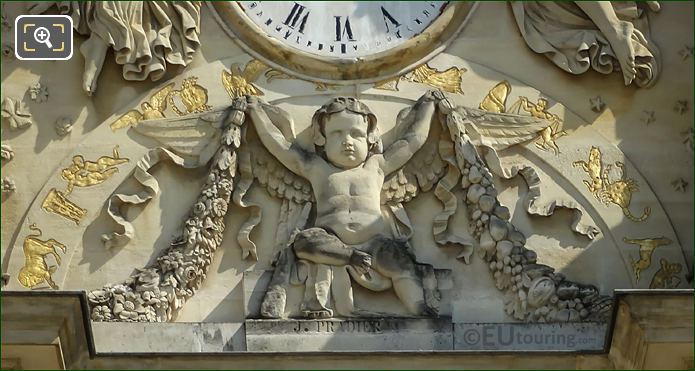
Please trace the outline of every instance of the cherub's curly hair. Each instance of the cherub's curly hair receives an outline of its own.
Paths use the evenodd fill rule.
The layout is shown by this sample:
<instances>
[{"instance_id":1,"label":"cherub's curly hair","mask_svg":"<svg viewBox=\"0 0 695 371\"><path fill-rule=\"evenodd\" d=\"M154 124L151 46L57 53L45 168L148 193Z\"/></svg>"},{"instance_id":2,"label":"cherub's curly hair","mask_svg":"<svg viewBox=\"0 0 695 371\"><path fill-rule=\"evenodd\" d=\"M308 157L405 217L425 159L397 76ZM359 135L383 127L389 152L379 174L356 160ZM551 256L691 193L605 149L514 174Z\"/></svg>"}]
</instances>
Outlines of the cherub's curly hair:
<instances>
[{"instance_id":1,"label":"cherub's curly hair","mask_svg":"<svg viewBox=\"0 0 695 371\"><path fill-rule=\"evenodd\" d=\"M313 140L316 149L318 153L323 155L323 148L326 142L325 133L325 124L330 115L344 111L347 111L361 115L365 118L368 126L367 131L367 142L369 146L369 155L378 154L382 152L383 148L377 126L377 118L365 104L354 98L350 97L336 97L329 101L316 111L312 118Z\"/></svg>"}]
</instances>

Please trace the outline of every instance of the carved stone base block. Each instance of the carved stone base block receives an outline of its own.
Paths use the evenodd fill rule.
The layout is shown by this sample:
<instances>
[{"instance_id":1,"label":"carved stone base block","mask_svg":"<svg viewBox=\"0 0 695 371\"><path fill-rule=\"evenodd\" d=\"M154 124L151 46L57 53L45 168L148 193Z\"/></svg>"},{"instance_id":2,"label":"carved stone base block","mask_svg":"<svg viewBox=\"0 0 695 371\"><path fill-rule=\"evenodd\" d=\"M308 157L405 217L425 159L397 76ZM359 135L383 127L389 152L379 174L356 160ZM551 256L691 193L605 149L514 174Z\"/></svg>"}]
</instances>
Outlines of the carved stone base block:
<instances>
[{"instance_id":1,"label":"carved stone base block","mask_svg":"<svg viewBox=\"0 0 695 371\"><path fill-rule=\"evenodd\" d=\"M245 322L247 351L270 351L274 352L293 351L383 351L406 350L413 351L425 349L430 350L453 350L453 336L451 318L437 318L439 319L401 318L358 319L344 320L333 319L323 320L249 320Z\"/></svg>"},{"instance_id":2,"label":"carved stone base block","mask_svg":"<svg viewBox=\"0 0 695 371\"><path fill-rule=\"evenodd\" d=\"M549 323L537 324L515 323L454 323L454 350L517 351L599 351L604 349L608 332L608 323Z\"/></svg>"}]
</instances>

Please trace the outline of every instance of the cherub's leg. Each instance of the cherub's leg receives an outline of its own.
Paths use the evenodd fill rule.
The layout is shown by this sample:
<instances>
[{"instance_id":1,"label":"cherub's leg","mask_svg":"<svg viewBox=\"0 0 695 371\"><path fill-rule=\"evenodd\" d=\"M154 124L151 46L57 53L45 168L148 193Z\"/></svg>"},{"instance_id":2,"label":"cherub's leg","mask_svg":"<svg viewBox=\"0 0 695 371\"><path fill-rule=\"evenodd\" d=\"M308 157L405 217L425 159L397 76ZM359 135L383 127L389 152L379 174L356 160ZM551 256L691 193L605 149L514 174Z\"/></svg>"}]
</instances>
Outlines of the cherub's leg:
<instances>
[{"instance_id":1,"label":"cherub's leg","mask_svg":"<svg viewBox=\"0 0 695 371\"><path fill-rule=\"evenodd\" d=\"M377 239L370 245L369 252L371 252L374 258L373 267L376 271L392 280L395 293L410 313L414 315L424 315L431 314L425 301L424 290L421 276L418 271L417 264L412 256L407 250L405 244L389 239Z\"/></svg>"},{"instance_id":2,"label":"cherub's leg","mask_svg":"<svg viewBox=\"0 0 695 371\"><path fill-rule=\"evenodd\" d=\"M340 266L351 265L360 271L365 272L371 265L371 256L367 253L353 248L345 244L337 237L327 232L321 228L309 228L298 233L294 240L293 248L295 253L298 258L307 260L313 263Z\"/></svg>"},{"instance_id":3,"label":"cherub's leg","mask_svg":"<svg viewBox=\"0 0 695 371\"><path fill-rule=\"evenodd\" d=\"M609 42L617 58L624 76L625 85L629 85L634 79L636 74L635 61L635 52L632 43L634 28L632 23L620 20L615 13L613 7L609 2L599 1L577 1L575 2L594 23Z\"/></svg>"},{"instance_id":4,"label":"cherub's leg","mask_svg":"<svg viewBox=\"0 0 695 371\"><path fill-rule=\"evenodd\" d=\"M81 45L80 50L85 59L85 69L83 75L83 90L90 96L96 91L97 81L101 71L109 45L96 34L92 33L89 39Z\"/></svg>"}]
</instances>

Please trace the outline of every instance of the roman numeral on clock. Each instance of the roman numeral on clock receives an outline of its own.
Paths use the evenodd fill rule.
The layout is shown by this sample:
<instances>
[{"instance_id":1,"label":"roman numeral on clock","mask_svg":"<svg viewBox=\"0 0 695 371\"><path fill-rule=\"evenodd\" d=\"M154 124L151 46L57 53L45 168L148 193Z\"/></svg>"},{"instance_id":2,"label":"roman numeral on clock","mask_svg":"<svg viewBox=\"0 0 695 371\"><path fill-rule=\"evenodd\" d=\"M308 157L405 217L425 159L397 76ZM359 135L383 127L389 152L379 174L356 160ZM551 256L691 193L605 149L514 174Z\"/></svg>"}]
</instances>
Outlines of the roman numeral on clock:
<instances>
[{"instance_id":1,"label":"roman numeral on clock","mask_svg":"<svg viewBox=\"0 0 695 371\"><path fill-rule=\"evenodd\" d=\"M296 30L299 26L298 33L304 33L304 29L310 12L308 11L304 12L307 8L295 2L289 14L283 23L290 28Z\"/></svg>"},{"instance_id":2,"label":"roman numeral on clock","mask_svg":"<svg viewBox=\"0 0 695 371\"><path fill-rule=\"evenodd\" d=\"M346 16L344 22L342 22L342 16L334 16L335 20L335 24L336 36L335 41L343 41L343 37L347 36L347 41L356 41L353 35L352 29L351 28L349 16Z\"/></svg>"},{"instance_id":3,"label":"roman numeral on clock","mask_svg":"<svg viewBox=\"0 0 695 371\"><path fill-rule=\"evenodd\" d=\"M394 28L398 28L401 24L382 6L381 9L382 14L386 28L386 31L389 32L391 31L389 26L389 22Z\"/></svg>"}]
</instances>

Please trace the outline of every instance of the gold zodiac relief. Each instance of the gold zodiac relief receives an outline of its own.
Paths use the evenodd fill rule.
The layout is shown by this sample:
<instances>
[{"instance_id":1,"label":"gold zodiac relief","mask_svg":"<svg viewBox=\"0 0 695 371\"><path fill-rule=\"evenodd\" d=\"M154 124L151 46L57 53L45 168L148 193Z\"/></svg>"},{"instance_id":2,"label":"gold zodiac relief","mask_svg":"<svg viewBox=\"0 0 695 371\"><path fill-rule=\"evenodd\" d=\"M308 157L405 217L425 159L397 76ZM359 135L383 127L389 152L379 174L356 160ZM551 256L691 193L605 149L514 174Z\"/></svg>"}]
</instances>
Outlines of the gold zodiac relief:
<instances>
[{"instance_id":1,"label":"gold zodiac relief","mask_svg":"<svg viewBox=\"0 0 695 371\"><path fill-rule=\"evenodd\" d=\"M506 113L506 101L508 96L511 91L511 86L505 79L492 88L481 102L479 108L486 111L496 113Z\"/></svg>"},{"instance_id":2,"label":"gold zodiac relief","mask_svg":"<svg viewBox=\"0 0 695 371\"><path fill-rule=\"evenodd\" d=\"M615 162L615 166L619 168L621 174L618 180L611 181L608 176L612 165L603 166L600 149L592 146L589 155L589 161L574 161L573 167L579 167L589 175L590 180L583 180L589 191L601 202L607 205L613 203L619 206L627 218L636 222L641 222L647 219L651 211L650 207L645 207L643 214L639 217L634 216L629 209L632 194L640 190L635 180L627 178L623 162Z\"/></svg>"},{"instance_id":3,"label":"gold zodiac relief","mask_svg":"<svg viewBox=\"0 0 695 371\"><path fill-rule=\"evenodd\" d=\"M437 88L449 93L463 94L461 87L462 74L468 71L465 68L451 67L443 71L432 68L427 64L423 64L404 77L406 81L421 83Z\"/></svg>"},{"instance_id":4,"label":"gold zodiac relief","mask_svg":"<svg viewBox=\"0 0 695 371\"><path fill-rule=\"evenodd\" d=\"M44 211L57 214L72 221L77 225L79 225L80 221L86 214L87 210L80 207L68 199L62 192L52 188L44 200L41 207Z\"/></svg>"},{"instance_id":5,"label":"gold zodiac relief","mask_svg":"<svg viewBox=\"0 0 695 371\"><path fill-rule=\"evenodd\" d=\"M58 285L52 280L52 275L60 264L61 259L57 252L56 247L66 253L66 246L53 239L43 240L38 239L43 232L33 224L28 228L38 233L28 235L25 239L23 245L23 250L25 257L25 263L18 275L18 279L21 284L27 288L31 288L45 281L51 288L58 289ZM46 255L52 255L55 259L57 265L48 266L45 259Z\"/></svg>"},{"instance_id":6,"label":"gold zodiac relief","mask_svg":"<svg viewBox=\"0 0 695 371\"><path fill-rule=\"evenodd\" d=\"M177 90L172 90L168 95L167 99L172 108L175 113L181 116L191 113L199 113L212 109L208 104L207 106L208 98L207 90L197 83L197 77L190 77L183 80L181 89ZM180 109L175 103L174 98L178 96L185 106L185 111Z\"/></svg>"},{"instance_id":7,"label":"gold zodiac relief","mask_svg":"<svg viewBox=\"0 0 695 371\"><path fill-rule=\"evenodd\" d=\"M539 136L535 142L536 147L546 151L551 150L557 155L560 151L555 141L559 138L568 134L565 130L560 130L561 120L558 115L547 112L548 102L545 98L538 98L537 103L531 103L527 97L521 96L507 110L506 105L507 98L511 92L511 86L508 81L504 80L493 87L479 105L479 108L486 111L497 113L505 113L507 112L519 114L522 110L534 117L551 122L551 125L538 132Z\"/></svg>"},{"instance_id":8,"label":"gold zodiac relief","mask_svg":"<svg viewBox=\"0 0 695 371\"><path fill-rule=\"evenodd\" d=\"M129 158L121 158L118 151L118 144L113 149L113 156L102 156L95 161L86 161L82 155L73 156L71 165L61 171L61 178L67 182L67 188L64 193L55 189L51 189L42 203L41 207L44 211L57 214L74 222L77 226L88 211L69 200L67 196L71 194L75 186L80 187L86 187L101 184L119 171L116 166L129 162Z\"/></svg>"},{"instance_id":9,"label":"gold zodiac relief","mask_svg":"<svg viewBox=\"0 0 695 371\"><path fill-rule=\"evenodd\" d=\"M75 186L80 187L85 187L97 185L102 183L118 172L118 165L129 162L129 159L119 157L118 146L115 146L113 150L113 156L102 156L95 161L86 161L82 155L77 155L73 157L71 165L62 170L61 177L68 182L68 184L65 196L69 195Z\"/></svg>"},{"instance_id":10,"label":"gold zodiac relief","mask_svg":"<svg viewBox=\"0 0 695 371\"><path fill-rule=\"evenodd\" d=\"M665 259L660 259L660 268L654 275L650 284L649 289L669 289L676 288L680 284L681 280L677 275L682 271L682 266L678 263L670 263Z\"/></svg>"},{"instance_id":11,"label":"gold zodiac relief","mask_svg":"<svg viewBox=\"0 0 695 371\"><path fill-rule=\"evenodd\" d=\"M623 238L625 243L639 245L639 260L632 260L632 266L636 277L636 281L639 281L641 272L651 266L651 261L654 250L658 247L668 245L672 243L670 239L663 237L659 237L661 238L634 239Z\"/></svg>"},{"instance_id":12,"label":"gold zodiac relief","mask_svg":"<svg viewBox=\"0 0 695 371\"><path fill-rule=\"evenodd\" d=\"M222 82L231 99L242 96L247 95L263 96L264 94L259 88L251 83L255 82L263 71L269 69L269 67L263 63L255 59L248 62L242 71L239 64L233 64L230 68L230 72L223 71L222 76Z\"/></svg>"},{"instance_id":13,"label":"gold zodiac relief","mask_svg":"<svg viewBox=\"0 0 695 371\"><path fill-rule=\"evenodd\" d=\"M374 88L382 90L399 91L398 87L398 83L400 79L400 76L396 76L396 77L374 83Z\"/></svg>"},{"instance_id":14,"label":"gold zodiac relief","mask_svg":"<svg viewBox=\"0 0 695 371\"><path fill-rule=\"evenodd\" d=\"M137 125L140 121L150 119L164 118L165 116L164 112L167 106L168 96L173 89L175 83L171 83L153 94L148 101L141 104L141 112L137 110L131 110L109 125L113 132L114 131L124 128Z\"/></svg>"}]
</instances>

